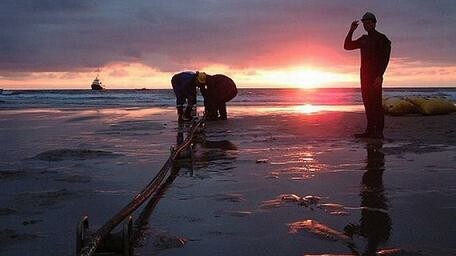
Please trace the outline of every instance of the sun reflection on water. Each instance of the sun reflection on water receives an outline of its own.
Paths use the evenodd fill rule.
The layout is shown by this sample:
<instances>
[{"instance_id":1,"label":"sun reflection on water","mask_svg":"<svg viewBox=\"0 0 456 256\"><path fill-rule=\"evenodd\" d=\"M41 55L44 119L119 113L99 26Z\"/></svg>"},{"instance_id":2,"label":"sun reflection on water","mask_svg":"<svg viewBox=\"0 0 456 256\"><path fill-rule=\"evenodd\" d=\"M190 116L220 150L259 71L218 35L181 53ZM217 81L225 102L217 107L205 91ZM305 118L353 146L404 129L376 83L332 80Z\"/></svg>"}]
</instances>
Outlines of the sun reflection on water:
<instances>
[{"instance_id":1,"label":"sun reflection on water","mask_svg":"<svg viewBox=\"0 0 456 256\"><path fill-rule=\"evenodd\" d=\"M269 164L279 167L270 172L268 177L281 178L281 177L292 180L305 180L313 177L319 172L326 170L327 166L314 157L320 153L312 148L305 148L307 149L293 147L289 149L293 152L282 154L279 159L273 159Z\"/></svg>"},{"instance_id":2,"label":"sun reflection on water","mask_svg":"<svg viewBox=\"0 0 456 256\"><path fill-rule=\"evenodd\" d=\"M319 106L308 104L304 104L306 105L302 105L294 106L294 111L296 112L308 114L313 113L320 112L324 110L325 109L321 106Z\"/></svg>"},{"instance_id":3,"label":"sun reflection on water","mask_svg":"<svg viewBox=\"0 0 456 256\"><path fill-rule=\"evenodd\" d=\"M241 116L246 114L253 115L285 114L302 114L309 115L322 113L327 112L359 112L363 111L363 105L321 105L305 104L303 105L291 105L269 106L238 106L234 105L229 107L230 114L236 116Z\"/></svg>"}]
</instances>

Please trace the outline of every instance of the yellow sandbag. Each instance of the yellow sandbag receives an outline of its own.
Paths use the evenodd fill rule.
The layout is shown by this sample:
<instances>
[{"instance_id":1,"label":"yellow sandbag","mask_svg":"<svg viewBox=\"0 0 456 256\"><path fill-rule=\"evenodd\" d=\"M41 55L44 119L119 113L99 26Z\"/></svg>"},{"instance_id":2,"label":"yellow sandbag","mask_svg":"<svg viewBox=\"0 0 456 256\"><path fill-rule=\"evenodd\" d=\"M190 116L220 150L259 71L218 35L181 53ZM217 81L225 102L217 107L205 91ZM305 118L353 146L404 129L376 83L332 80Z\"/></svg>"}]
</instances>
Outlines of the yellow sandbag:
<instances>
[{"instance_id":1,"label":"yellow sandbag","mask_svg":"<svg viewBox=\"0 0 456 256\"><path fill-rule=\"evenodd\" d=\"M446 114L456 111L456 107L452 101L447 99L443 97L427 97L414 96L410 97L407 97L407 100L415 105L419 111L421 113L425 115Z\"/></svg>"},{"instance_id":2,"label":"yellow sandbag","mask_svg":"<svg viewBox=\"0 0 456 256\"><path fill-rule=\"evenodd\" d=\"M411 113L416 113L417 111L415 105L401 97L391 97L389 98L384 98L383 101L383 108L385 112L385 113L393 115L403 115Z\"/></svg>"}]
</instances>

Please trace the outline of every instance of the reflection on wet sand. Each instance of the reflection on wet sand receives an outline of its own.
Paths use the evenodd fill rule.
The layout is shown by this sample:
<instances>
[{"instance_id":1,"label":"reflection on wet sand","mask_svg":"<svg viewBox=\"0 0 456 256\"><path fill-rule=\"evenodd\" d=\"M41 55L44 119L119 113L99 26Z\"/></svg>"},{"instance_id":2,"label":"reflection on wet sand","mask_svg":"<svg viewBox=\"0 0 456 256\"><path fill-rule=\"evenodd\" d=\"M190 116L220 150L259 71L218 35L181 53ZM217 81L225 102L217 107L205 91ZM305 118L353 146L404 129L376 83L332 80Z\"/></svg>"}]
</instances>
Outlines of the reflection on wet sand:
<instances>
[{"instance_id":1,"label":"reflection on wet sand","mask_svg":"<svg viewBox=\"0 0 456 256\"><path fill-rule=\"evenodd\" d=\"M156 230L150 230L149 223L149 219L159 200L163 197L170 186L174 181L178 175L199 176L194 173L195 169L202 169L214 164L219 172L223 172L227 170L225 165L232 164L234 157L227 154L227 151L237 151L237 146L227 140L215 141L207 140L204 135L200 135L194 140L196 145L191 145L188 150L182 152L177 160L173 164L171 174L155 196L153 196L144 208L135 223L137 233L134 235L135 247L140 247L144 246L144 239L152 234L154 254L165 249L176 248L184 246L189 239L160 232ZM183 145L186 134L190 125L188 124L180 124L177 128L176 143L176 147ZM231 194L220 194L214 199L223 201L227 200L232 201L242 200L241 195ZM229 211L228 214L239 217L250 215L252 213L245 211Z\"/></svg>"},{"instance_id":2,"label":"reflection on wet sand","mask_svg":"<svg viewBox=\"0 0 456 256\"><path fill-rule=\"evenodd\" d=\"M2 115L15 114L35 114L39 113L48 114L71 114L74 118L79 117L80 118L90 116L98 116L102 117L107 116L128 116L128 118L140 118L149 116L154 115L162 114L170 112L175 110L163 108L156 107L150 108L140 108L136 107L134 108L102 108L98 109L76 108L55 109L53 108L37 108L15 109L10 109L2 110Z\"/></svg>"},{"instance_id":3,"label":"reflection on wet sand","mask_svg":"<svg viewBox=\"0 0 456 256\"><path fill-rule=\"evenodd\" d=\"M303 105L281 105L273 106L275 105L261 106L230 106L230 112L234 115L253 115L257 116L259 115L282 114L315 114L325 112L359 112L363 111L363 105L321 105L305 104Z\"/></svg>"},{"instance_id":4,"label":"reflection on wet sand","mask_svg":"<svg viewBox=\"0 0 456 256\"><path fill-rule=\"evenodd\" d=\"M236 150L238 149L236 145L235 145L231 142L227 140L215 141L204 140L203 147L207 149L212 149L217 148L223 150Z\"/></svg>"},{"instance_id":5,"label":"reflection on wet sand","mask_svg":"<svg viewBox=\"0 0 456 256\"><path fill-rule=\"evenodd\" d=\"M216 173L222 175L226 175L226 172L234 168L233 161L236 157L238 146L227 140L220 140L216 141L208 140L205 135L200 135L193 141L195 141L189 152L184 152L183 155L187 157L179 160L180 164L186 171L184 174L191 177L205 178L210 177L205 173L198 173L196 176L194 172L197 169L201 170L206 169L210 173ZM185 130L186 130L185 124L180 124L177 133L177 145L183 144Z\"/></svg>"},{"instance_id":6,"label":"reflection on wet sand","mask_svg":"<svg viewBox=\"0 0 456 256\"><path fill-rule=\"evenodd\" d=\"M388 212L387 199L384 192L383 179L383 173L385 169L385 163L383 149L383 143L380 141L368 141L366 146L367 152L367 163L365 168L366 170L362 177L362 183L360 195L361 197L361 218L359 224L349 224L344 229L346 234L350 236L357 235L361 236L367 239L367 244L364 249L362 255L376 255L377 252L380 246L390 239L392 222Z\"/></svg>"},{"instance_id":7,"label":"reflection on wet sand","mask_svg":"<svg viewBox=\"0 0 456 256\"><path fill-rule=\"evenodd\" d=\"M307 114L318 112L320 112L324 110L321 106L318 106L309 104L305 104L305 105L294 106L296 107L294 108L297 112Z\"/></svg>"},{"instance_id":8,"label":"reflection on wet sand","mask_svg":"<svg viewBox=\"0 0 456 256\"><path fill-rule=\"evenodd\" d=\"M295 147L290 147L287 152L281 154L274 158L270 160L265 160L273 166L278 166L275 169L265 176L267 178L276 178L274 179L284 178L296 181L301 180L305 180L313 177L317 174L322 171L327 170L328 167L317 159L316 156L319 152L311 147Z\"/></svg>"},{"instance_id":9,"label":"reflection on wet sand","mask_svg":"<svg viewBox=\"0 0 456 256\"><path fill-rule=\"evenodd\" d=\"M177 176L181 167L178 161L172 166L170 175L157 192L149 201L143 209L138 217L134 223L135 227L133 235L133 245L135 248L142 247L145 237L151 234L147 234L151 232L149 224L149 220L153 212L159 201L165 194L169 187L173 182ZM182 237L168 235L160 233L155 233L154 244L157 250L182 247L187 241L187 239Z\"/></svg>"}]
</instances>

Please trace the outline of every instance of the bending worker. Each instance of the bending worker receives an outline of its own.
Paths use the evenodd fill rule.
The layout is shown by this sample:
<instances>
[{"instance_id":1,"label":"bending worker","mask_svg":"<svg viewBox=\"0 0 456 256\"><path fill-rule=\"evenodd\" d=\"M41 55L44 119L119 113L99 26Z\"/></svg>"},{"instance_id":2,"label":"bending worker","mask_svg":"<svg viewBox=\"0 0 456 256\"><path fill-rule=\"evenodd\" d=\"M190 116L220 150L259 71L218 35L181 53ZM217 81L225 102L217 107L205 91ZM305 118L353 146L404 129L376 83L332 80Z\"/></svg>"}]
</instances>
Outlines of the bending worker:
<instances>
[{"instance_id":1,"label":"bending worker","mask_svg":"<svg viewBox=\"0 0 456 256\"><path fill-rule=\"evenodd\" d=\"M361 19L364 28L368 34L362 36L356 40L352 40L353 32L358 28L358 20L353 21L344 42L344 49L348 50L361 49L361 89L364 107L367 118L367 127L365 133L355 134L355 137L362 138L374 138L383 139L384 117L382 105L382 91L383 75L386 69L390 59L391 43L389 39L383 34L379 32L375 29L377 20L374 14L367 12Z\"/></svg>"},{"instance_id":2,"label":"bending worker","mask_svg":"<svg viewBox=\"0 0 456 256\"><path fill-rule=\"evenodd\" d=\"M196 104L196 77L197 73L188 71L176 74L172 77L171 82L174 92L176 96L176 105L178 117L178 121L187 121L192 119L191 115L193 106ZM186 106L184 111L184 105Z\"/></svg>"},{"instance_id":3,"label":"bending worker","mask_svg":"<svg viewBox=\"0 0 456 256\"><path fill-rule=\"evenodd\" d=\"M212 75L208 75L203 72L197 72L197 78L196 80L199 87L204 98L204 102L206 115L207 120L227 120L227 116L226 103L232 99L237 95L237 89L234 81L230 78L224 75L220 74Z\"/></svg>"}]
</instances>

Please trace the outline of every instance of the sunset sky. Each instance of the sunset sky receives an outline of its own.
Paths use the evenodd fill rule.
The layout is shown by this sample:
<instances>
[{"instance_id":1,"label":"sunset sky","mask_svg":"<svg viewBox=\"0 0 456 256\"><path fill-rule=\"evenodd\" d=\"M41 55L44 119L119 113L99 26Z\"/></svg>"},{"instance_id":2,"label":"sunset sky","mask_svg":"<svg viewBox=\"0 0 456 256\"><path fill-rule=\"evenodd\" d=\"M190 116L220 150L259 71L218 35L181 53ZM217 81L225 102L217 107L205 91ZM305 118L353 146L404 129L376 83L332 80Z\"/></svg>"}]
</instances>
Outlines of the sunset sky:
<instances>
[{"instance_id":1,"label":"sunset sky","mask_svg":"<svg viewBox=\"0 0 456 256\"><path fill-rule=\"evenodd\" d=\"M109 88L169 88L172 74L185 70L202 70L210 74L223 73L233 78L239 87L359 87L359 51L345 51L342 46L351 22L359 18L367 11L375 13L378 19L377 30L387 35L392 42L392 55L390 65L385 76L384 87L443 86L456 86L456 0L440 1L423 0L407 1L358 1L336 0L329 1L281 0L165 0L161 1L135 0L124 1L116 0L1 0L0 5L0 89L50 89L55 88L88 89L99 68L102 81ZM354 38L366 33L360 25Z\"/></svg>"}]
</instances>

